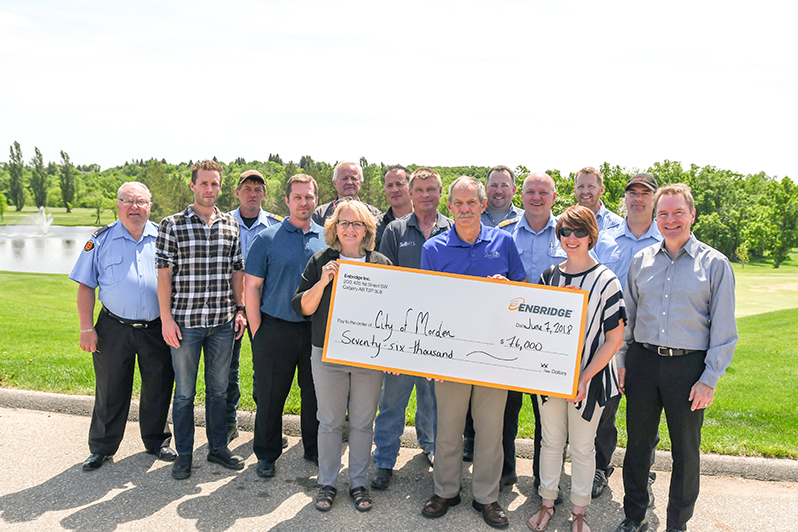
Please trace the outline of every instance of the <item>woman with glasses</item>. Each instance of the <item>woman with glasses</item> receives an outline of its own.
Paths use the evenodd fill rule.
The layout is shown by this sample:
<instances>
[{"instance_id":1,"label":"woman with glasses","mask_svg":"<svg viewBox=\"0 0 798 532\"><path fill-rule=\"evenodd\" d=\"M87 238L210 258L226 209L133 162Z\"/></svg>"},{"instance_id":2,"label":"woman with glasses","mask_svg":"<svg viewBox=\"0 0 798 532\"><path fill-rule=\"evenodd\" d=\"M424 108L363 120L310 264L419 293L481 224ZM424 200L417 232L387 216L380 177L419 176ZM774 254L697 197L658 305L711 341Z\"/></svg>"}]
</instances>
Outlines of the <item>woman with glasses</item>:
<instances>
[{"instance_id":1,"label":"woman with glasses","mask_svg":"<svg viewBox=\"0 0 798 532\"><path fill-rule=\"evenodd\" d=\"M374 422L383 380L383 372L374 370L323 362L322 358L333 280L338 270L338 259L391 265L390 259L375 251L376 222L366 206L357 200L341 201L325 224L325 239L329 248L314 255L308 263L292 301L293 309L302 316L312 316L312 346L311 361L313 378L317 395L319 428L318 436L319 486L315 507L320 511L329 511L337 492L335 485L341 466L342 444L342 428L348 412L349 424L349 460L350 494L358 511L367 512L373 507L367 488L367 472L370 461Z\"/></svg>"},{"instance_id":2,"label":"woman with glasses","mask_svg":"<svg viewBox=\"0 0 798 532\"><path fill-rule=\"evenodd\" d=\"M528 522L530 529L538 531L545 530L555 511L554 503L557 496L564 449L567 441L570 445L572 461L571 475L572 527L575 532L589 532L590 528L584 519L585 509L590 503L593 477L595 468L595 435L604 405L608 399L620 393L618 372L613 357L623 343L623 329L626 315L621 286L616 276L607 268L596 261L589 253L597 240L599 233L594 213L586 207L572 206L565 210L559 218L556 227L556 233L567 258L563 263L551 267L542 273L539 284L584 290L589 292L581 366L576 397L571 400L553 397L538 396L542 430L542 445L540 455L540 481L539 494L543 500L541 508Z\"/></svg>"}]
</instances>

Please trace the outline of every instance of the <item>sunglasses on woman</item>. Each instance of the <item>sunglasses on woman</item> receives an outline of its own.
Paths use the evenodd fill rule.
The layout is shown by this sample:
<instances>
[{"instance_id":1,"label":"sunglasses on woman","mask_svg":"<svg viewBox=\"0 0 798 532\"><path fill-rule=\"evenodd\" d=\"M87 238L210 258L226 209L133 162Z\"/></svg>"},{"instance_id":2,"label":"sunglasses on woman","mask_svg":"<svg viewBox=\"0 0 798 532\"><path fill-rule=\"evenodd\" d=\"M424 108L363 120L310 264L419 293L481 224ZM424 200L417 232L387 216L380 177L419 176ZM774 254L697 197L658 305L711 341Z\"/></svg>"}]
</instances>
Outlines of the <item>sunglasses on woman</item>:
<instances>
[{"instance_id":1,"label":"sunglasses on woman","mask_svg":"<svg viewBox=\"0 0 798 532\"><path fill-rule=\"evenodd\" d=\"M569 237L572 233L578 238L583 238L588 236L588 230L581 228L574 229L562 226L559 230L559 235L562 237Z\"/></svg>"}]
</instances>

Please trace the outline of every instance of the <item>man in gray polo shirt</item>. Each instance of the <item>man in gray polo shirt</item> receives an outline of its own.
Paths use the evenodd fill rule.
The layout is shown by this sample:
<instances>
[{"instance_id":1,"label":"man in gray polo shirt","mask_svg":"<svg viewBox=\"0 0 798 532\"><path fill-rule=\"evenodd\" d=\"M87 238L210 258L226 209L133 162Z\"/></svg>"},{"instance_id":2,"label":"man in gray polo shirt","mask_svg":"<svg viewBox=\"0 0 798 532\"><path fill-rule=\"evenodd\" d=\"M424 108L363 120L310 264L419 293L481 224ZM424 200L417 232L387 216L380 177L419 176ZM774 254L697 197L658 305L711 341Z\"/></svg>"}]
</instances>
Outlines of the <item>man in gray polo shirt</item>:
<instances>
[{"instance_id":1,"label":"man in gray polo shirt","mask_svg":"<svg viewBox=\"0 0 798 532\"><path fill-rule=\"evenodd\" d=\"M379 405L379 414L376 419L374 434L375 445L374 460L378 469L372 480L372 487L376 489L386 489L390 481L400 445L400 440L405 424L405 412L414 384L416 388L417 409L415 421L416 431L419 444L432 465L434 453L436 422L436 407L433 383L424 378L410 375L397 375L386 373ZM420 268L422 247L429 238L447 230L453 225L453 221L439 213L437 209L442 192L442 184L439 174L433 169L422 167L411 174L409 183L414 212L388 224L383 236L380 252L387 256L395 266Z\"/></svg>"}]
</instances>

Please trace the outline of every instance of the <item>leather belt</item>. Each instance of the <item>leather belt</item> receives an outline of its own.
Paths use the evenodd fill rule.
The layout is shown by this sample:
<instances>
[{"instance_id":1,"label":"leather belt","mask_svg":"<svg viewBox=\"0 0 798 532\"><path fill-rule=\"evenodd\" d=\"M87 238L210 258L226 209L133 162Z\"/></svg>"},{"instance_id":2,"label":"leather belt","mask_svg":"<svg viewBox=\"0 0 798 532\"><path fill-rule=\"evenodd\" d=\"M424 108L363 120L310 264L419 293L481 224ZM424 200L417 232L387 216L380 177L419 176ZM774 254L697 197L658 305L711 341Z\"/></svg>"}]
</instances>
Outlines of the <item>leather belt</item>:
<instances>
[{"instance_id":1,"label":"leather belt","mask_svg":"<svg viewBox=\"0 0 798 532\"><path fill-rule=\"evenodd\" d=\"M107 316L116 321L124 325L129 326L140 329L147 329L147 328L155 325L160 319L159 317L152 321L136 320L129 320L118 316L110 312L107 308L103 306L101 312L104 312Z\"/></svg>"},{"instance_id":2,"label":"leather belt","mask_svg":"<svg viewBox=\"0 0 798 532\"><path fill-rule=\"evenodd\" d=\"M672 357L682 356L697 352L700 352L700 350L692 350L678 349L655 345L653 344L643 343L641 344L645 349L657 354L661 356Z\"/></svg>"}]
</instances>

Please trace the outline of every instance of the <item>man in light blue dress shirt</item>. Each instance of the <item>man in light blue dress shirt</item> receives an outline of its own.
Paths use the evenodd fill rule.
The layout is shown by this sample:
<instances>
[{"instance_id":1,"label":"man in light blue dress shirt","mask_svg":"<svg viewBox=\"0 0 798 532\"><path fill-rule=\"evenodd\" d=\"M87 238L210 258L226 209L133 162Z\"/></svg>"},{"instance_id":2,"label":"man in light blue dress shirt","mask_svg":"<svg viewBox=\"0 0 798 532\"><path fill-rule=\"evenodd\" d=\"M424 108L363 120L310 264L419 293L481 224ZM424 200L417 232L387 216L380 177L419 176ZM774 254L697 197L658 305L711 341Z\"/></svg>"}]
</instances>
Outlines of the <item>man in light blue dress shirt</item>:
<instances>
[{"instance_id":1,"label":"man in light blue dress shirt","mask_svg":"<svg viewBox=\"0 0 798 532\"><path fill-rule=\"evenodd\" d=\"M256 170L249 170L241 173L235 192L236 196L240 202L240 206L230 213L238 220L241 249L245 263L250 248L256 236L263 230L282 221L282 217L265 211L261 207L267 192L264 176ZM229 374L226 405L226 416L228 439L228 443L238 436L237 421L237 411L240 401L239 371L242 337L235 339ZM255 396L255 383L253 378L253 396Z\"/></svg>"}]
</instances>

